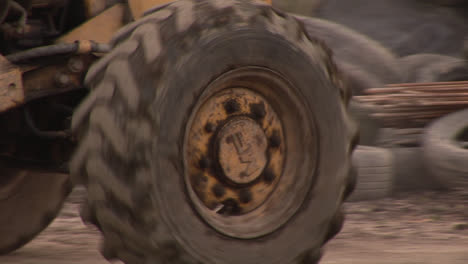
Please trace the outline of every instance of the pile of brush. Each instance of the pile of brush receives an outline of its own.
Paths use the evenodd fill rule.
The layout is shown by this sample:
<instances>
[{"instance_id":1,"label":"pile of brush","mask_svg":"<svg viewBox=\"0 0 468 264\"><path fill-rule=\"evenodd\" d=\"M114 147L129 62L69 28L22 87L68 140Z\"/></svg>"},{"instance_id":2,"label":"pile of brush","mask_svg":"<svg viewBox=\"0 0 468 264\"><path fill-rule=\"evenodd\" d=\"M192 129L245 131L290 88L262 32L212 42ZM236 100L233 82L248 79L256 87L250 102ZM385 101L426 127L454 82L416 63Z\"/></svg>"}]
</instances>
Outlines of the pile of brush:
<instances>
[{"instance_id":1,"label":"pile of brush","mask_svg":"<svg viewBox=\"0 0 468 264\"><path fill-rule=\"evenodd\" d=\"M433 120L445 115L468 107L468 81L462 81L458 82L413 83L388 85L383 88L375 88L365 90L364 95L354 97L356 101L366 106L372 107L373 111L373 116L382 121L384 127L403 128L421 128L425 126Z\"/></svg>"}]
</instances>

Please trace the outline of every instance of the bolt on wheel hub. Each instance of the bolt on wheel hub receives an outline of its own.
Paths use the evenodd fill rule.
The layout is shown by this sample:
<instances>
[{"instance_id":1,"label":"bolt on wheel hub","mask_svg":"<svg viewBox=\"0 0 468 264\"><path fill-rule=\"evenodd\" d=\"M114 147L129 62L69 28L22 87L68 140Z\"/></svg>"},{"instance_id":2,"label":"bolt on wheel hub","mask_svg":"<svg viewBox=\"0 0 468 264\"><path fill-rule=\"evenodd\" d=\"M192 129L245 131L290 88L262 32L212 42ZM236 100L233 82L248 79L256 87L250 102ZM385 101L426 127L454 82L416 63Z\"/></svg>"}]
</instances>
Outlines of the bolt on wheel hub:
<instances>
[{"instance_id":1,"label":"bolt on wheel hub","mask_svg":"<svg viewBox=\"0 0 468 264\"><path fill-rule=\"evenodd\" d=\"M266 152L268 145L267 139L263 130L256 122L248 118L236 118L224 126L221 130L218 137L219 150L218 153L220 165L226 177L235 183L240 184L245 184L251 182L260 176L267 162Z\"/></svg>"}]
</instances>

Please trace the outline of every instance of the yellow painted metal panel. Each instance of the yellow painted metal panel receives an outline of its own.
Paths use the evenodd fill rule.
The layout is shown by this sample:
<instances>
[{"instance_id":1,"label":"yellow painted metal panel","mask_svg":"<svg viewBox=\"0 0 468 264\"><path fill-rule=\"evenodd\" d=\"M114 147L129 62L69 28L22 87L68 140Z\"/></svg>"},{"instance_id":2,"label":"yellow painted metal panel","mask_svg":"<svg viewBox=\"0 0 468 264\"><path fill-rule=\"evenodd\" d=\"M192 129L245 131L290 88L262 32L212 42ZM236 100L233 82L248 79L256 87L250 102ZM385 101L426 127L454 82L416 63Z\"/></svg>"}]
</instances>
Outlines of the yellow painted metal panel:
<instances>
[{"instance_id":1,"label":"yellow painted metal panel","mask_svg":"<svg viewBox=\"0 0 468 264\"><path fill-rule=\"evenodd\" d=\"M57 42L63 42L70 43L79 40L92 40L101 43L108 43L116 32L124 25L124 18L126 7L124 4L117 4L106 10L97 16L89 20L80 26L68 33L58 39Z\"/></svg>"}]
</instances>

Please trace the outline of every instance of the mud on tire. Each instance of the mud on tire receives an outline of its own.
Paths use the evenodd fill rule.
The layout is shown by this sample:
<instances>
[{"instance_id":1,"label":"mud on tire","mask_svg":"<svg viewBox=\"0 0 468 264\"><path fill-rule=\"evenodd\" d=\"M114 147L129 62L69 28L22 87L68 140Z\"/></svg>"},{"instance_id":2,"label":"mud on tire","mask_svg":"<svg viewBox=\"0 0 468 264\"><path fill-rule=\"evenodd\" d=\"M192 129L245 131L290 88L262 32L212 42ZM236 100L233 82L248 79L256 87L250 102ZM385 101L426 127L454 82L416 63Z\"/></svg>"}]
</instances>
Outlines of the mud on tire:
<instances>
[{"instance_id":1,"label":"mud on tire","mask_svg":"<svg viewBox=\"0 0 468 264\"><path fill-rule=\"evenodd\" d=\"M87 74L86 83L92 92L74 114L72 127L81 140L71 163L72 178L88 188L88 202L83 213L84 218L99 227L103 235L103 255L109 259L120 259L127 263L318 263L322 246L340 230L344 219L341 204L352 191L356 179L350 171L350 156L357 143L357 130L347 111L349 92L341 80L331 59L331 52L320 42L307 35L297 20L260 2L215 0L195 1L177 1L121 30L114 39L114 50L94 65ZM303 196L295 202L296 211L284 213L291 216L267 234L248 239L227 235L213 227L194 203L189 191L191 182L186 181L188 162L184 158L187 129L186 125L213 83L238 73L241 78L232 78L218 88L220 93L235 87L246 88L264 75L276 78L291 89L284 90L275 82L256 84L255 92L266 98L284 121L284 143L289 144L289 156L298 157L297 162L285 157L285 171L308 184L298 187ZM254 118L259 125L269 123L257 121L263 111L254 111L244 118ZM285 117L299 124L295 129L284 118L281 111L295 113ZM227 112L244 111L241 99L240 108L224 108ZM280 183L289 178L284 173L278 176ZM290 104L289 97L298 99L299 105ZM284 187L285 193L296 193ZM270 147L272 135L268 134ZM207 161L202 167L211 166Z\"/></svg>"}]
</instances>

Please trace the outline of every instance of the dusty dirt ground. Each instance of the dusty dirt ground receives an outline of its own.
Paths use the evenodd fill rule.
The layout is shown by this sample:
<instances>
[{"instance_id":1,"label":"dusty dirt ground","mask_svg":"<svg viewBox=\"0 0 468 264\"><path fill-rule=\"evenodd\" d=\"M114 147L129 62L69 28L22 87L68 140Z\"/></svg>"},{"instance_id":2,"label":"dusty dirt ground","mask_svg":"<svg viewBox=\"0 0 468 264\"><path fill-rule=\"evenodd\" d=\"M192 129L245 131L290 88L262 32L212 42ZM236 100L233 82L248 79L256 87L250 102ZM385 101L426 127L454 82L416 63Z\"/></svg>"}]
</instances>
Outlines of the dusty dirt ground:
<instances>
[{"instance_id":1,"label":"dusty dirt ground","mask_svg":"<svg viewBox=\"0 0 468 264\"><path fill-rule=\"evenodd\" d=\"M347 214L347 220L343 230L332 242L328 244L321 264L438 264L442 263L451 264L468 264L468 190L449 193L428 192L397 197L376 201L350 203L346 204ZM23 248L9 255L0 257L0 264L70 264L74 263L85 264L102 264L107 263L98 252L99 236L95 229L85 226L81 221L78 215L78 203L83 193L79 188L72 193L58 218L41 234L32 242Z\"/></svg>"}]
</instances>

